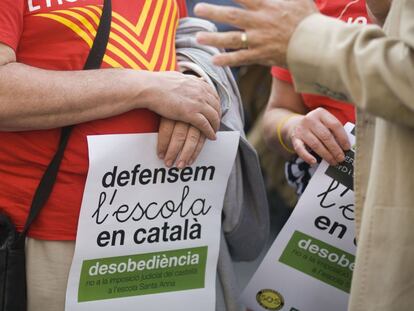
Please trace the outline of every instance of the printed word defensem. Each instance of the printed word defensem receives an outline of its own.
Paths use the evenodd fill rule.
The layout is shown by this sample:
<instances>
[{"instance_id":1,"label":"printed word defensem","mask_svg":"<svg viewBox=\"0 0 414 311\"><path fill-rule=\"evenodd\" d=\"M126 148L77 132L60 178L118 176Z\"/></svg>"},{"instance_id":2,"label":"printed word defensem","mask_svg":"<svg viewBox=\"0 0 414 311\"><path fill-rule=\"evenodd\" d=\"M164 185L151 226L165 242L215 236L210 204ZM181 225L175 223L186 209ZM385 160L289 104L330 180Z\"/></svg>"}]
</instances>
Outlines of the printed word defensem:
<instances>
[{"instance_id":1,"label":"printed word defensem","mask_svg":"<svg viewBox=\"0 0 414 311\"><path fill-rule=\"evenodd\" d=\"M134 186L138 185L158 184L184 182L213 180L215 172L215 166L208 166L187 167L181 170L175 167L169 168L156 168L150 169L146 168L141 170L141 165L137 164L132 170L119 170L118 166L114 166L112 170L105 173L102 179L102 185L104 188L117 187Z\"/></svg>"},{"instance_id":2,"label":"printed word defensem","mask_svg":"<svg viewBox=\"0 0 414 311\"><path fill-rule=\"evenodd\" d=\"M107 264L103 264L98 261L94 265L89 268L89 275L92 276L123 273L128 273L137 271L161 269L187 266L198 265L200 261L200 254L194 254L190 251L185 255L179 256L175 256L167 257L167 255L155 255L147 260L141 260L137 262L130 258L124 262Z\"/></svg>"}]
</instances>

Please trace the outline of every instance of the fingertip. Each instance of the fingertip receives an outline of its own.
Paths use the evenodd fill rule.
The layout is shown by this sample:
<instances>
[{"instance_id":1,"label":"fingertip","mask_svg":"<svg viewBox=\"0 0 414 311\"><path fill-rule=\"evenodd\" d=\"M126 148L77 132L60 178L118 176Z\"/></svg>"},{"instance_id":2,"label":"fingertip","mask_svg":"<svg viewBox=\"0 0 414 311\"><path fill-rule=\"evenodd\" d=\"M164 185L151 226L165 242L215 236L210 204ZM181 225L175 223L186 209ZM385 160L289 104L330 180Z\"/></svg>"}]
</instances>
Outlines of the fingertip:
<instances>
[{"instance_id":1,"label":"fingertip","mask_svg":"<svg viewBox=\"0 0 414 311\"><path fill-rule=\"evenodd\" d=\"M345 156L342 152L342 154L339 154L336 158L339 163L343 162L344 160L345 162Z\"/></svg>"},{"instance_id":2,"label":"fingertip","mask_svg":"<svg viewBox=\"0 0 414 311\"><path fill-rule=\"evenodd\" d=\"M200 44L205 44L205 36L203 32L198 32L196 35L196 41Z\"/></svg>"},{"instance_id":3,"label":"fingertip","mask_svg":"<svg viewBox=\"0 0 414 311\"><path fill-rule=\"evenodd\" d=\"M316 163L316 159L308 157L299 156L301 159L311 166L315 165Z\"/></svg>"},{"instance_id":4,"label":"fingertip","mask_svg":"<svg viewBox=\"0 0 414 311\"><path fill-rule=\"evenodd\" d=\"M201 16L206 13L206 5L203 3L197 3L194 8L193 11L195 15L200 16Z\"/></svg>"},{"instance_id":5,"label":"fingertip","mask_svg":"<svg viewBox=\"0 0 414 311\"><path fill-rule=\"evenodd\" d=\"M216 140L216 135L213 129L212 128L209 130L204 132L205 136L210 140L214 140L212 141Z\"/></svg>"},{"instance_id":6,"label":"fingertip","mask_svg":"<svg viewBox=\"0 0 414 311\"><path fill-rule=\"evenodd\" d=\"M222 57L219 56L221 55L217 55L213 57L212 61L214 65L219 66L224 66L226 65L225 62Z\"/></svg>"},{"instance_id":7,"label":"fingertip","mask_svg":"<svg viewBox=\"0 0 414 311\"><path fill-rule=\"evenodd\" d=\"M158 153L158 158L162 160L165 158L165 154L163 153Z\"/></svg>"},{"instance_id":8,"label":"fingertip","mask_svg":"<svg viewBox=\"0 0 414 311\"><path fill-rule=\"evenodd\" d=\"M317 164L317 159L305 150L301 150L301 148L300 147L297 151L297 155L302 159L308 164L312 166L313 165Z\"/></svg>"},{"instance_id":9,"label":"fingertip","mask_svg":"<svg viewBox=\"0 0 414 311\"><path fill-rule=\"evenodd\" d=\"M173 161L171 160L167 160L166 162L165 160L165 164L167 167L171 167L173 165Z\"/></svg>"}]
</instances>

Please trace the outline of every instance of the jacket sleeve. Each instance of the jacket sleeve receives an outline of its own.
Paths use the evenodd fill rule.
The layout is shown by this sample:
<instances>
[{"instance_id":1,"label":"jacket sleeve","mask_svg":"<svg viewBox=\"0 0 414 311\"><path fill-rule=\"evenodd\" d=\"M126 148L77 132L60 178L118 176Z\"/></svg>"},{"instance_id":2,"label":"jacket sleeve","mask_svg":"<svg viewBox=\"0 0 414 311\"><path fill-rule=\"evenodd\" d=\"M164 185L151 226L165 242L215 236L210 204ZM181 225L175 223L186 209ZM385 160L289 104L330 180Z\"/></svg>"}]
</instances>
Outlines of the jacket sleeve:
<instances>
[{"instance_id":1,"label":"jacket sleeve","mask_svg":"<svg viewBox=\"0 0 414 311\"><path fill-rule=\"evenodd\" d=\"M359 108L371 114L389 121L414 128L414 1L408 0L402 0L401 18L392 19L400 25L394 25L396 32L388 36L377 26L349 25L335 19L317 14L312 15L303 21L293 35L288 50L288 65L293 75L297 90L306 93L317 93L340 100L351 101Z\"/></svg>"}]
</instances>

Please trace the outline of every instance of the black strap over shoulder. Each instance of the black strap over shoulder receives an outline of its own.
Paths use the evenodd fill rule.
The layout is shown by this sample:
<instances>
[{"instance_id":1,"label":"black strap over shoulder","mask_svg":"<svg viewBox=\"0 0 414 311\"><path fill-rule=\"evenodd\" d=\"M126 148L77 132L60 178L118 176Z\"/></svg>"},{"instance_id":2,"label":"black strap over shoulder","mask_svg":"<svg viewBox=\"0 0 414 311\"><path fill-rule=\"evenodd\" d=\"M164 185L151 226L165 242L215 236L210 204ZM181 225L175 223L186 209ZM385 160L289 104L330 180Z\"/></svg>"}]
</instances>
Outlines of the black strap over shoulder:
<instances>
[{"instance_id":1,"label":"black strap over shoulder","mask_svg":"<svg viewBox=\"0 0 414 311\"><path fill-rule=\"evenodd\" d=\"M57 175L72 128L72 126L67 126L61 129L61 135L57 151L52 159L39 183L33 198L32 203L26 223L21 235L24 239L31 225L38 215L43 206L45 205L53 189ZM110 32L112 13L111 0L104 0L104 3L101 17L96 36L83 69L86 70L95 69L99 69L102 63L105 54Z\"/></svg>"},{"instance_id":2,"label":"black strap over shoulder","mask_svg":"<svg viewBox=\"0 0 414 311\"><path fill-rule=\"evenodd\" d=\"M95 38L91 49L87 59L84 66L84 70L95 69L99 69L102 63L106 50L107 44L109 40L111 25L112 11L112 7L111 0L104 0L104 3L100 23L98 27L97 34Z\"/></svg>"}]
</instances>

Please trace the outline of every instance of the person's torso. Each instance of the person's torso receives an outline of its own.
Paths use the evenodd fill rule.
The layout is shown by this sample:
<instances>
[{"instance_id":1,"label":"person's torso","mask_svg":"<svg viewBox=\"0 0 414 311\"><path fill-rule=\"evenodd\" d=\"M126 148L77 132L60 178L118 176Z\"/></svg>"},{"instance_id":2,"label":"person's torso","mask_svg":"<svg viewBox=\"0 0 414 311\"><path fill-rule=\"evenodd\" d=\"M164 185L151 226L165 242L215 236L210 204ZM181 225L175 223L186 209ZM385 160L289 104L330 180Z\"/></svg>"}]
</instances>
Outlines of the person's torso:
<instances>
[{"instance_id":1,"label":"person's torso","mask_svg":"<svg viewBox=\"0 0 414 311\"><path fill-rule=\"evenodd\" d=\"M354 23L361 24L368 24L369 20L367 13L365 0L316 0L315 3L322 14L335 18L339 19L345 22L350 24Z\"/></svg>"},{"instance_id":2,"label":"person's torso","mask_svg":"<svg viewBox=\"0 0 414 311\"><path fill-rule=\"evenodd\" d=\"M362 207L379 205L395 207L395 208L412 206L414 201L414 193L412 192L414 181L410 173L412 165L410 155L414 154L414 146L413 142L414 132L411 128L378 118L366 112L359 111L357 123L357 143L358 141L356 168L359 177L355 179L356 191L356 229L359 233L362 219ZM405 29L402 25L404 10L404 1L394 0L383 28L386 35L406 40L409 29Z\"/></svg>"},{"instance_id":3,"label":"person's torso","mask_svg":"<svg viewBox=\"0 0 414 311\"><path fill-rule=\"evenodd\" d=\"M35 67L52 70L81 70L91 47L101 15L103 0L25 0L24 24L17 51L17 61ZM175 34L180 12L186 8L178 5L176 0L141 1L137 0L112 0L112 18L110 38L102 67L131 68L138 70L161 71L176 69ZM116 117L80 124L74 128L69 141L54 190L38 221L32 227L32 236L48 239L70 239L74 238L83 189L88 167L86 135L155 132L158 128L158 116L147 110L135 110ZM55 152L59 139L60 129L42 131L14 132L0 132L0 208L10 211L11 216L20 229L25 220L37 183Z\"/></svg>"}]
</instances>

